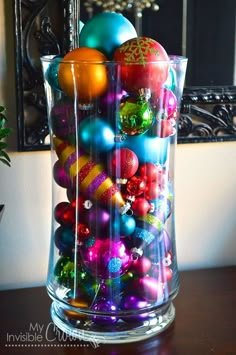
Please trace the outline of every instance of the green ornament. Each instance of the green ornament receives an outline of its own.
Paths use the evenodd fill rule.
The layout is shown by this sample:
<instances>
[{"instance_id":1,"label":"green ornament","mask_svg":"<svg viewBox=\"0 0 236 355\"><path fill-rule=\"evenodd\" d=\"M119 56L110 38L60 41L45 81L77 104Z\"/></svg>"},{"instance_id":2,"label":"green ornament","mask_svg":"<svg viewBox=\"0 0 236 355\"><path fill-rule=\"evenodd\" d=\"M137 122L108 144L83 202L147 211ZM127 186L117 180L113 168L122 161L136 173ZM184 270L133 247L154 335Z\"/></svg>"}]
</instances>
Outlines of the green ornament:
<instances>
[{"instance_id":1,"label":"green ornament","mask_svg":"<svg viewBox=\"0 0 236 355\"><path fill-rule=\"evenodd\" d=\"M69 256L63 256L59 258L55 266L54 273L55 278L58 283L66 287L70 288L73 286L75 274L75 267L74 263Z\"/></svg>"},{"instance_id":2,"label":"green ornament","mask_svg":"<svg viewBox=\"0 0 236 355\"><path fill-rule=\"evenodd\" d=\"M153 112L150 105L142 95L136 99L129 97L125 102L121 103L120 107L119 118L120 128L122 132L128 135L137 135L142 134L148 130L152 126L153 122L153 116L154 118Z\"/></svg>"}]
</instances>

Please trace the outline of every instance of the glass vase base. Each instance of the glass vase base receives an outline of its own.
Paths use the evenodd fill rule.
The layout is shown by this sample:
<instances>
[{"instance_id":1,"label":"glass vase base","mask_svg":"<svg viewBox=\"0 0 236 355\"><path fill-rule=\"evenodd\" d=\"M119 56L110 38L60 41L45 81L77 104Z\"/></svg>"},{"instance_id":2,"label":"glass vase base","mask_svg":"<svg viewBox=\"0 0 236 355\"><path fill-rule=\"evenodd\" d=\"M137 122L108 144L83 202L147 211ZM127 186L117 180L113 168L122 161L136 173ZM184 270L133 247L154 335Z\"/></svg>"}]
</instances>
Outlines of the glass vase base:
<instances>
[{"instance_id":1,"label":"glass vase base","mask_svg":"<svg viewBox=\"0 0 236 355\"><path fill-rule=\"evenodd\" d=\"M83 320L83 317L79 320L73 317L71 318L63 311L58 302L54 301L51 306L51 316L52 320L57 327L71 338L80 340L92 343L94 345L98 345L102 343L109 344L127 343L145 340L166 330L173 322L175 318L175 308L172 302L160 308L154 312L152 311L149 319L141 322L130 322L118 321L117 323L110 325L99 325L87 319Z\"/></svg>"}]
</instances>

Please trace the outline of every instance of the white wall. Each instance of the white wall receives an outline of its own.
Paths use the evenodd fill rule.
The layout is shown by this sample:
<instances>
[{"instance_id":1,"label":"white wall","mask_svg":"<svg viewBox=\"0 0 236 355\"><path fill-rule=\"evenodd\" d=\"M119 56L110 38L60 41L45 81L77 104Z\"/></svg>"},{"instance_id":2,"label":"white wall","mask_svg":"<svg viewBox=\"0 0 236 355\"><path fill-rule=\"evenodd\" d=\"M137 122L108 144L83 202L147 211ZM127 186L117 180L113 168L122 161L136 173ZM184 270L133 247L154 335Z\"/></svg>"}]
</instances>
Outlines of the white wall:
<instances>
[{"instance_id":1,"label":"white wall","mask_svg":"<svg viewBox=\"0 0 236 355\"><path fill-rule=\"evenodd\" d=\"M236 166L236 141L226 143L213 143L182 145L178 145L176 155L176 216L177 250L179 265L180 269L211 267L236 264L236 192L235 188ZM0 166L0 203L7 205L0 226L0 289L31 286L45 283L46 277L49 250L50 228L51 199L50 188L50 152L19 153L11 151L12 168ZM13 34L11 28L6 29L11 10L11 1L0 1L0 13L7 11L8 16L0 16L0 101L7 105L10 125L15 127L16 123L13 38ZM16 138L16 130L13 137Z\"/></svg>"}]
</instances>

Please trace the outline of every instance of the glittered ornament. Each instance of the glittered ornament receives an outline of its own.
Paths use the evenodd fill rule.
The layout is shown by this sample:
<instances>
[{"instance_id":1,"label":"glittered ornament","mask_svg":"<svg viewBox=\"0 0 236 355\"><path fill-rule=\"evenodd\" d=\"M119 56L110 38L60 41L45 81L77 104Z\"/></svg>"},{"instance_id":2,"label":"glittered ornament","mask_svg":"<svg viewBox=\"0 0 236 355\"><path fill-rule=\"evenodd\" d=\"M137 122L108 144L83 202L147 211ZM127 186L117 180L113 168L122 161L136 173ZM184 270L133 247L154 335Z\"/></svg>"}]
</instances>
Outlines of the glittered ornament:
<instances>
[{"instance_id":1,"label":"glittered ornament","mask_svg":"<svg viewBox=\"0 0 236 355\"><path fill-rule=\"evenodd\" d=\"M68 144L57 138L54 138L54 145L59 159L61 163L67 173L70 177L72 182L77 179L81 192L89 199L93 199L97 201L106 206L111 205L115 206L118 208L124 207L125 203L119 190L117 185L114 183L112 181L106 173L103 167L95 162L87 155L80 151L76 151L75 147Z\"/></svg>"},{"instance_id":2,"label":"glittered ornament","mask_svg":"<svg viewBox=\"0 0 236 355\"><path fill-rule=\"evenodd\" d=\"M122 311L127 311L128 315L122 315L122 320L126 322L141 322L146 320L150 317L148 312L146 311L142 313L136 311L146 310L148 310L147 309L150 305L147 300L146 300L138 295L130 294L124 296L121 302L121 306L120 306ZM131 316L131 311L133 311Z\"/></svg>"},{"instance_id":3,"label":"glittered ornament","mask_svg":"<svg viewBox=\"0 0 236 355\"><path fill-rule=\"evenodd\" d=\"M113 54L117 47L118 47L124 42L128 40L137 36L136 30L130 21L121 14L113 12L104 12L94 15L90 20L86 22L80 34L80 47L86 47L95 48L104 53L109 60L113 59Z\"/></svg>"},{"instance_id":4,"label":"glittered ornament","mask_svg":"<svg viewBox=\"0 0 236 355\"><path fill-rule=\"evenodd\" d=\"M140 164L144 163L149 162L156 164L165 164L169 153L169 147L170 143L169 138L161 138L154 135L154 136L149 135L148 132L142 135L132 136L127 135L125 140L120 143L120 146L128 148L135 152L139 160Z\"/></svg>"},{"instance_id":5,"label":"glittered ornament","mask_svg":"<svg viewBox=\"0 0 236 355\"><path fill-rule=\"evenodd\" d=\"M75 274L75 265L73 261L70 257L66 256L63 256L59 258L55 266L54 271L55 280L60 284L69 288L70 287L73 285Z\"/></svg>"},{"instance_id":6,"label":"glittered ornament","mask_svg":"<svg viewBox=\"0 0 236 355\"><path fill-rule=\"evenodd\" d=\"M70 177L67 175L64 169L61 165L59 160L58 160L54 163L53 168L53 177L56 183L60 186L64 188L70 188L72 184L71 181Z\"/></svg>"},{"instance_id":7,"label":"glittered ornament","mask_svg":"<svg viewBox=\"0 0 236 355\"><path fill-rule=\"evenodd\" d=\"M115 323L119 320L118 319L116 315L117 307L113 302L104 298L100 298L102 299L99 299L93 304L91 308L94 312L95 316L92 316L92 321L97 324L102 325L110 325ZM102 315L100 314L99 316L99 313L103 313ZM107 312L107 315L103 315L106 314Z\"/></svg>"},{"instance_id":8,"label":"glittered ornament","mask_svg":"<svg viewBox=\"0 0 236 355\"><path fill-rule=\"evenodd\" d=\"M60 86L65 93L70 97L77 97L80 103L89 103L96 98L102 96L106 92L108 84L108 80L105 66L102 63L107 60L104 54L95 49L91 48L80 47L68 52L63 59L59 66L58 77Z\"/></svg>"},{"instance_id":9,"label":"glittered ornament","mask_svg":"<svg viewBox=\"0 0 236 355\"><path fill-rule=\"evenodd\" d=\"M172 247L172 243L169 235L166 230L167 229L163 229L157 236L157 237L152 240L144 251L146 256L147 256L151 259L153 263L160 264L165 259Z\"/></svg>"},{"instance_id":10,"label":"glittered ornament","mask_svg":"<svg viewBox=\"0 0 236 355\"><path fill-rule=\"evenodd\" d=\"M45 75L46 77L46 79L51 87L55 90L59 91L61 90L60 87L58 79L58 71L59 65L62 59L62 57L58 57L56 55L50 63Z\"/></svg>"},{"instance_id":11,"label":"glittered ornament","mask_svg":"<svg viewBox=\"0 0 236 355\"><path fill-rule=\"evenodd\" d=\"M61 226L57 228L55 232L54 239L56 247L61 251L65 251L65 252L69 251L70 253L75 246L75 235L72 229L68 227L64 226Z\"/></svg>"},{"instance_id":12,"label":"glittered ornament","mask_svg":"<svg viewBox=\"0 0 236 355\"><path fill-rule=\"evenodd\" d=\"M148 88L152 91L156 92L167 79L169 67L169 58L164 48L156 41L147 37L138 37L129 40L124 43L115 51L114 60L121 62L121 81L125 90L129 92L137 92L143 88Z\"/></svg>"},{"instance_id":13,"label":"glittered ornament","mask_svg":"<svg viewBox=\"0 0 236 355\"><path fill-rule=\"evenodd\" d=\"M134 196L138 196L144 193L146 189L146 183L142 177L138 176L133 176L127 183L126 189L128 193L131 197Z\"/></svg>"},{"instance_id":14,"label":"glittered ornament","mask_svg":"<svg viewBox=\"0 0 236 355\"><path fill-rule=\"evenodd\" d=\"M102 240L96 239L91 246L87 247L85 244L81 249L81 257L86 268L92 275L96 275L101 278L113 278L118 276L124 274L130 265L131 259L129 253L126 249L122 241L115 242L109 239Z\"/></svg>"},{"instance_id":15,"label":"glittered ornament","mask_svg":"<svg viewBox=\"0 0 236 355\"><path fill-rule=\"evenodd\" d=\"M122 102L120 106L119 117L119 125L122 133L130 135L136 135L141 134L145 132L152 126L153 120L153 113L150 104L141 96L137 99L132 98L128 98L123 102Z\"/></svg>"},{"instance_id":16,"label":"glittered ornament","mask_svg":"<svg viewBox=\"0 0 236 355\"><path fill-rule=\"evenodd\" d=\"M160 194L157 199L149 201L153 208L150 211L151 214L153 214L163 221L164 224L165 222L170 215L172 211L171 199L167 196L166 195Z\"/></svg>"},{"instance_id":17,"label":"glittered ornament","mask_svg":"<svg viewBox=\"0 0 236 355\"><path fill-rule=\"evenodd\" d=\"M157 304L162 303L164 294L163 293L163 289L162 285L156 278L148 276L143 276L134 282L134 286L137 290L139 295L145 299L146 301Z\"/></svg>"},{"instance_id":18,"label":"glittered ornament","mask_svg":"<svg viewBox=\"0 0 236 355\"><path fill-rule=\"evenodd\" d=\"M127 148L120 148L122 149L118 149L114 150L110 156L108 164L109 168L111 172L112 176L123 179L128 179L133 176L136 172L139 164L137 156L133 151Z\"/></svg>"},{"instance_id":19,"label":"glittered ornament","mask_svg":"<svg viewBox=\"0 0 236 355\"><path fill-rule=\"evenodd\" d=\"M112 128L108 122L101 118L92 116L90 116L84 119L83 119L79 126L79 143L82 148L88 153L92 154L103 153L110 151L114 147L115 143L115 135Z\"/></svg>"}]
</instances>

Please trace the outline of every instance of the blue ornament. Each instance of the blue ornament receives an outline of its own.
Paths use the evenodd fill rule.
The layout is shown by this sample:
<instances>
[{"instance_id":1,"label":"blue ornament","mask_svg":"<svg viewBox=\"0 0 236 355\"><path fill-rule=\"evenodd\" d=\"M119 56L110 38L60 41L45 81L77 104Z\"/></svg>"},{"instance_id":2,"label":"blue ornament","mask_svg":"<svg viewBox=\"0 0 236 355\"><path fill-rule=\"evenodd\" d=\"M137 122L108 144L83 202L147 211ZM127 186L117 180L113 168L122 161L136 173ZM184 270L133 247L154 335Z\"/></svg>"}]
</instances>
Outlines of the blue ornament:
<instances>
[{"instance_id":1,"label":"blue ornament","mask_svg":"<svg viewBox=\"0 0 236 355\"><path fill-rule=\"evenodd\" d=\"M126 136L126 139L119 145L122 147L128 148L135 152L139 160L140 164L144 163L151 162L155 164L165 164L169 153L169 149L170 141L169 137L163 138L158 137L154 136L149 136L146 132L145 134L134 136Z\"/></svg>"},{"instance_id":2,"label":"blue ornament","mask_svg":"<svg viewBox=\"0 0 236 355\"><path fill-rule=\"evenodd\" d=\"M131 235L134 231L136 226L136 222L134 218L131 216L124 214L123 215L117 216L115 217L118 217L114 219L113 228L115 233L117 234L117 233L121 236L127 236Z\"/></svg>"},{"instance_id":3,"label":"blue ornament","mask_svg":"<svg viewBox=\"0 0 236 355\"><path fill-rule=\"evenodd\" d=\"M46 72L46 78L48 82L50 85L54 90L61 91L58 79L58 71L59 65L62 59L61 57L55 57L51 62Z\"/></svg>"},{"instance_id":4,"label":"blue ornament","mask_svg":"<svg viewBox=\"0 0 236 355\"><path fill-rule=\"evenodd\" d=\"M75 235L71 228L62 226L60 226L55 232L54 238L56 247L61 251L72 251L73 247L74 249L75 241Z\"/></svg>"},{"instance_id":5,"label":"blue ornament","mask_svg":"<svg viewBox=\"0 0 236 355\"><path fill-rule=\"evenodd\" d=\"M104 153L110 151L114 147L115 143L115 135L113 130L109 124L104 119L97 117L93 116L89 116L81 121L79 128L79 143L84 150L88 153L93 154L100 153Z\"/></svg>"},{"instance_id":6,"label":"blue ornament","mask_svg":"<svg viewBox=\"0 0 236 355\"><path fill-rule=\"evenodd\" d=\"M113 55L116 49L122 44L128 40L137 37L137 33L134 27L130 21L122 15L114 12L103 12L96 15L89 20L84 26L80 34L80 46L94 48L104 53L109 60L113 59Z\"/></svg>"}]
</instances>

